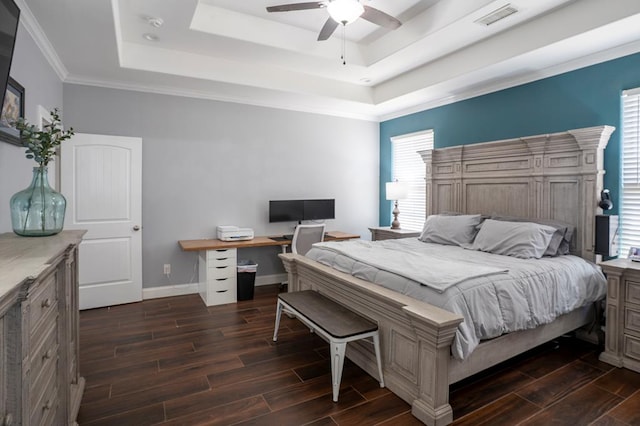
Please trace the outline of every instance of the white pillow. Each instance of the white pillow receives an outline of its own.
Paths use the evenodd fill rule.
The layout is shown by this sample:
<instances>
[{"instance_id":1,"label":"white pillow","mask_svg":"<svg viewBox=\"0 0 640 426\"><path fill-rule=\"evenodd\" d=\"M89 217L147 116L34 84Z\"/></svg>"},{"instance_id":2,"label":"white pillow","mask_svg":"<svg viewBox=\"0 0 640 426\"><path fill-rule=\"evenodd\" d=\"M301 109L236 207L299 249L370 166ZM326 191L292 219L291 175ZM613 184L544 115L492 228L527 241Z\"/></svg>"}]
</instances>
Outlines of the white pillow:
<instances>
[{"instance_id":1,"label":"white pillow","mask_svg":"<svg viewBox=\"0 0 640 426\"><path fill-rule=\"evenodd\" d=\"M483 223L477 235L471 248L495 254L506 255L524 259L534 258L538 259L542 257L547 249L556 229L550 226L527 222L512 222L487 219Z\"/></svg>"},{"instance_id":2,"label":"white pillow","mask_svg":"<svg viewBox=\"0 0 640 426\"><path fill-rule=\"evenodd\" d=\"M421 235L419 239L424 242L441 244L446 245L455 245L462 246L470 244L473 240L477 232L476 228L482 220L481 215L432 215L427 218Z\"/></svg>"}]
</instances>

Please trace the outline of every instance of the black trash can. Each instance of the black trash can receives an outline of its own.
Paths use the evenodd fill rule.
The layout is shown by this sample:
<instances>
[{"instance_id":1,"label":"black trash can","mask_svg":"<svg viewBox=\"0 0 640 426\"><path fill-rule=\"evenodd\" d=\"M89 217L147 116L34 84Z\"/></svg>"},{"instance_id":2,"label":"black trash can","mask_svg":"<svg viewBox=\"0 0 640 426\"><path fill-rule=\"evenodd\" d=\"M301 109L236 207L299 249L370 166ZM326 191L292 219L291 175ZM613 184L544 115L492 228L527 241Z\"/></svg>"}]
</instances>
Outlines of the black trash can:
<instances>
[{"instance_id":1,"label":"black trash can","mask_svg":"<svg viewBox=\"0 0 640 426\"><path fill-rule=\"evenodd\" d=\"M255 280L258 264L251 260L240 259L237 263L237 301L252 300L254 296Z\"/></svg>"}]
</instances>

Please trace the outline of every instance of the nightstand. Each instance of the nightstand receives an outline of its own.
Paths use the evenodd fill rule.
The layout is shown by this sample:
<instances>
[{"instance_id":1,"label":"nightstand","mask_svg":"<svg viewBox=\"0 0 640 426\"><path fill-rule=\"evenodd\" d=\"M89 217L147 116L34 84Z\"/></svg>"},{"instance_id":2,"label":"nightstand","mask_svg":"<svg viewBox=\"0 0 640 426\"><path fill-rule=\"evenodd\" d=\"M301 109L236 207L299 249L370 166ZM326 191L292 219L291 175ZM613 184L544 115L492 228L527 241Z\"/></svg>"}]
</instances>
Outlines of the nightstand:
<instances>
[{"instance_id":1,"label":"nightstand","mask_svg":"<svg viewBox=\"0 0 640 426\"><path fill-rule=\"evenodd\" d=\"M372 241L380 240L405 238L412 237L418 237L421 233L421 231L410 230L400 229L392 229L389 227L370 227L371 237Z\"/></svg>"},{"instance_id":2,"label":"nightstand","mask_svg":"<svg viewBox=\"0 0 640 426\"><path fill-rule=\"evenodd\" d=\"M627 259L615 259L609 261L601 262L600 265L607 277L606 323L605 340L605 350L600 356L600 360L619 367L625 367L640 373L640 263L631 261Z\"/></svg>"}]
</instances>

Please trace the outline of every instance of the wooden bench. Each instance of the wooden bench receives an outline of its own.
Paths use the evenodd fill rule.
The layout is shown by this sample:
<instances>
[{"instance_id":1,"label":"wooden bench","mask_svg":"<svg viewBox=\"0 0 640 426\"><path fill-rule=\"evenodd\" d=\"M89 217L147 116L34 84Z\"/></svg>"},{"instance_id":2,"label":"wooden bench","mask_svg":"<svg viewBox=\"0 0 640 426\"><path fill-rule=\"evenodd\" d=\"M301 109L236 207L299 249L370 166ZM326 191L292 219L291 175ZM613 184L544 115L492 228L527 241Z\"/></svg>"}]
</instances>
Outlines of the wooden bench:
<instances>
[{"instance_id":1,"label":"wooden bench","mask_svg":"<svg viewBox=\"0 0 640 426\"><path fill-rule=\"evenodd\" d=\"M281 293L278 297L277 309L273 341L277 341L277 337L281 316L283 309L293 314L310 329L328 340L331 346L331 361L333 396L333 401L337 403L346 348L348 342L370 337L373 341L378 367L380 387L384 387L380 350L378 328L377 324L355 313L314 291L308 290L288 293Z\"/></svg>"}]
</instances>

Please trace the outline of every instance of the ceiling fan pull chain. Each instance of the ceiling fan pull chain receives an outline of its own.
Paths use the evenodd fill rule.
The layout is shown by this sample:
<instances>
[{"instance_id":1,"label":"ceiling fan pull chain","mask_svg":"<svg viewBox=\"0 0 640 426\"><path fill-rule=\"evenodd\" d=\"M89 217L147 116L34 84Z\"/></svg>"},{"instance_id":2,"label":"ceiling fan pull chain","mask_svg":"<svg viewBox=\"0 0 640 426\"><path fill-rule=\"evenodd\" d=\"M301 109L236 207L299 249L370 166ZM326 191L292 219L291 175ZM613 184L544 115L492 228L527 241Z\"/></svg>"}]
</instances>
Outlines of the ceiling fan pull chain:
<instances>
[{"instance_id":1,"label":"ceiling fan pull chain","mask_svg":"<svg viewBox=\"0 0 640 426\"><path fill-rule=\"evenodd\" d=\"M346 65L346 26L343 22L342 33L342 53L341 58L343 62L343 65Z\"/></svg>"}]
</instances>

